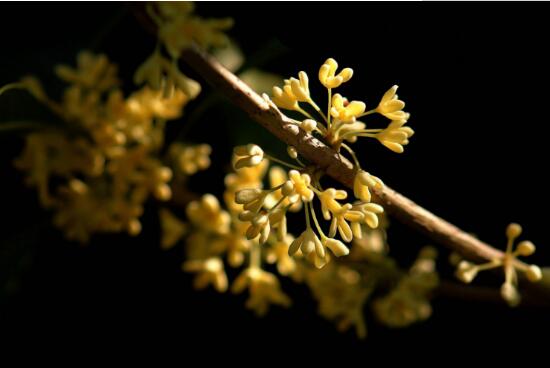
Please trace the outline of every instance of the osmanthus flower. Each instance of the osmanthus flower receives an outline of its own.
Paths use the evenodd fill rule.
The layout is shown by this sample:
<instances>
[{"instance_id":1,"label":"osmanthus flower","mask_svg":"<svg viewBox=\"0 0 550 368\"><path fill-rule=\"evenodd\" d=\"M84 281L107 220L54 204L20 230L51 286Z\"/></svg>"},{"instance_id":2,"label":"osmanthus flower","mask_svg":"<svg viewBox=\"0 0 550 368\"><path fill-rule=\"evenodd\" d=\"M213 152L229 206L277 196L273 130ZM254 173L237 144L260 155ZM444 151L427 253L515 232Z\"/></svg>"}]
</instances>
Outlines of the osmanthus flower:
<instances>
[{"instance_id":1,"label":"osmanthus flower","mask_svg":"<svg viewBox=\"0 0 550 368\"><path fill-rule=\"evenodd\" d=\"M75 128L71 131L39 132L29 135L23 154L17 161L17 166L28 173L28 184L37 187L43 205L56 211L55 224L63 230L67 237L86 243L94 233L125 231L135 236L142 230L139 218L143 212L143 203L152 196L162 201L170 199L172 195L170 185L172 170L161 161L158 153L164 142L164 120L179 118L190 97L180 90L172 88L169 96L145 87L126 97L118 87L117 68L105 55L95 55L83 50L78 57L76 68L61 66L57 68L57 74L64 80L70 82L59 101L51 99L36 79L26 78L21 84L57 116ZM100 219L93 218L92 213L102 214ZM76 185L75 178L81 183Z\"/></svg>"},{"instance_id":2,"label":"osmanthus flower","mask_svg":"<svg viewBox=\"0 0 550 368\"><path fill-rule=\"evenodd\" d=\"M353 188L355 197L363 201L367 202L371 202L371 190L378 190L382 189L384 185L382 181L377 177L363 170L358 170L355 176L354 181L354 186Z\"/></svg>"},{"instance_id":3,"label":"osmanthus flower","mask_svg":"<svg viewBox=\"0 0 550 368\"><path fill-rule=\"evenodd\" d=\"M417 259L411 267L408 273L402 277L397 286L386 295L377 299L373 303L373 312L379 321L390 327L399 328L408 326L414 323L423 321L430 317L432 310L429 300L430 294L439 285L439 279L435 267L435 260L437 253L433 247L426 247L421 250Z\"/></svg>"},{"instance_id":4,"label":"osmanthus flower","mask_svg":"<svg viewBox=\"0 0 550 368\"><path fill-rule=\"evenodd\" d=\"M298 196L296 201L292 202L288 196L284 196L281 191L274 191L269 194L266 198L265 204L269 208L271 208L277 204L277 202L282 201L280 205L283 208L288 208L288 211L297 212L301 210L303 202L302 202L300 197ZM278 166L271 166L268 173L270 188L275 188L280 186L286 183L289 179L286 171L282 167Z\"/></svg>"},{"instance_id":5,"label":"osmanthus flower","mask_svg":"<svg viewBox=\"0 0 550 368\"><path fill-rule=\"evenodd\" d=\"M161 5L164 3L160 2L157 4L151 4L147 8L149 14L158 27L158 36L170 54L174 58L178 58L183 50L195 42L204 48L217 47L227 45L229 41L227 36L223 32L232 27L234 21L230 18L212 19L205 19L193 14L194 7L186 5L176 6L168 5Z\"/></svg>"},{"instance_id":6,"label":"osmanthus flower","mask_svg":"<svg viewBox=\"0 0 550 368\"><path fill-rule=\"evenodd\" d=\"M206 194L198 201L190 202L186 209L186 213L190 221L199 228L218 234L225 234L229 232L231 219L229 214L221 208L219 203L216 197L210 194Z\"/></svg>"},{"instance_id":7,"label":"osmanthus flower","mask_svg":"<svg viewBox=\"0 0 550 368\"><path fill-rule=\"evenodd\" d=\"M517 289L518 283L517 271L523 272L528 280L532 282L539 281L542 277L541 269L535 265L526 265L517 261L517 256L528 256L534 253L536 248L532 242L528 241L523 241L519 242L515 250L513 249L514 241L521 235L522 229L519 224L512 223L506 228L507 244L506 251L502 257L493 259L486 263L477 265L464 260L459 263L457 269L456 274L459 279L466 283L472 282L478 272L501 267L504 268L505 280L501 287L501 295L506 302L511 306L515 306L519 304L520 300L520 295Z\"/></svg>"},{"instance_id":8,"label":"osmanthus flower","mask_svg":"<svg viewBox=\"0 0 550 368\"><path fill-rule=\"evenodd\" d=\"M180 143L173 143L169 149L169 154L174 163L174 167L180 172L185 175L192 175L199 171L207 169L210 165L210 156L212 149L210 145L206 144L192 145L188 145Z\"/></svg>"},{"instance_id":9,"label":"osmanthus flower","mask_svg":"<svg viewBox=\"0 0 550 368\"><path fill-rule=\"evenodd\" d=\"M183 92L189 100L197 97L201 90L200 84L187 76L180 71L176 62L169 60L162 56L158 47L149 58L148 57L145 61L136 71L134 75L134 83L137 85L145 84L155 91L158 91L165 95L170 95L175 88Z\"/></svg>"},{"instance_id":10,"label":"osmanthus flower","mask_svg":"<svg viewBox=\"0 0 550 368\"><path fill-rule=\"evenodd\" d=\"M320 68L318 76L321 83L328 89L337 88L343 83L349 81L353 75L353 70L350 68L345 68L337 74L336 73L338 67L338 63L334 59L330 58L325 61L325 62Z\"/></svg>"},{"instance_id":11,"label":"osmanthus flower","mask_svg":"<svg viewBox=\"0 0 550 368\"><path fill-rule=\"evenodd\" d=\"M353 150L344 142L355 143L359 137L367 137L377 139L388 148L396 152L401 152L414 132L411 128L403 126L409 118L410 114L403 111L405 104L396 95L397 85L390 88L383 96L377 107L368 110L364 102L356 100L350 102L340 94L332 94L333 89L350 80L353 75L353 69L347 68L336 74L338 65L334 59L328 58L319 70L319 81L327 89L328 97L328 108L324 113L311 95L309 87L309 80L306 73L302 71L299 74L299 79L292 78L287 80L282 88L274 87L272 99L264 95L265 100L273 106L284 109L297 111L303 115L306 119L302 121L294 120L295 125L309 134L318 134L339 153L343 147L350 154L357 165ZM386 128L367 128L367 124L359 119L374 114L380 114L391 120ZM299 102L304 102L316 111L314 115L300 106Z\"/></svg>"},{"instance_id":12,"label":"osmanthus flower","mask_svg":"<svg viewBox=\"0 0 550 368\"><path fill-rule=\"evenodd\" d=\"M383 115L387 118L391 120L402 120L407 121L409 117L409 114L401 110L406 106L404 102L398 99L396 92L399 86L394 85L384 94L375 111Z\"/></svg>"},{"instance_id":13,"label":"osmanthus flower","mask_svg":"<svg viewBox=\"0 0 550 368\"><path fill-rule=\"evenodd\" d=\"M197 274L194 279L194 287L198 289L203 289L210 285L211 285L219 292L225 292L228 288L228 280L224 268L223 261L217 257L213 257L203 260L190 260L183 263L182 267L183 271L195 273Z\"/></svg>"},{"instance_id":14,"label":"osmanthus flower","mask_svg":"<svg viewBox=\"0 0 550 368\"><path fill-rule=\"evenodd\" d=\"M344 331L354 327L359 338L365 338L367 334L366 326L364 316L364 307L374 289L372 284L364 282L358 272L344 265L332 262L326 267L321 270L309 271L305 273L305 281L311 290L314 297L318 302L318 310L320 315L329 320L334 321L340 331Z\"/></svg>"},{"instance_id":15,"label":"osmanthus flower","mask_svg":"<svg viewBox=\"0 0 550 368\"><path fill-rule=\"evenodd\" d=\"M294 241L294 237L288 233L281 241L275 237L271 237L268 241L270 243L270 247L267 249L265 258L268 264L276 264L277 270L281 275L286 276L293 274L296 270L297 266L296 262L288 253L289 248L290 244Z\"/></svg>"},{"instance_id":16,"label":"osmanthus flower","mask_svg":"<svg viewBox=\"0 0 550 368\"><path fill-rule=\"evenodd\" d=\"M360 116L365 112L366 106L364 102L358 101L352 101L348 103L340 94L335 94L332 98L332 106L330 110L330 113L332 117L339 120L344 123L355 123L356 119Z\"/></svg>"},{"instance_id":17,"label":"osmanthus flower","mask_svg":"<svg viewBox=\"0 0 550 368\"><path fill-rule=\"evenodd\" d=\"M236 219L232 218L231 227L231 231L227 233L210 240L212 254L226 254L228 264L232 267L239 267L244 263L246 254L250 251L252 243L246 236L246 232L248 228L247 224Z\"/></svg>"},{"instance_id":18,"label":"osmanthus flower","mask_svg":"<svg viewBox=\"0 0 550 368\"><path fill-rule=\"evenodd\" d=\"M77 57L77 68L75 69L65 65L60 65L56 67L56 72L59 78L67 82L84 88L96 90L100 92L110 89L117 86L119 82L117 75L117 68L115 64L110 63L106 55L101 54L95 55L89 51L81 51Z\"/></svg>"},{"instance_id":19,"label":"osmanthus flower","mask_svg":"<svg viewBox=\"0 0 550 368\"><path fill-rule=\"evenodd\" d=\"M267 312L271 304L279 305L285 307L291 306L291 301L287 295L282 292L279 281L275 275L263 270L258 267L251 266L246 269L236 278L231 287L231 291L236 294L241 293L248 288L249 296L246 302L245 306L249 309L253 310L258 316L264 316Z\"/></svg>"},{"instance_id":20,"label":"osmanthus flower","mask_svg":"<svg viewBox=\"0 0 550 368\"><path fill-rule=\"evenodd\" d=\"M263 184L262 181L269 165L268 161L264 159L260 164L252 167L243 167L236 170L232 173L227 174L224 181L226 189L223 196L225 204L231 213L236 215L243 210L242 205L235 202L235 196L237 191L244 189L249 189L262 188ZM233 156L233 167L238 158L233 155Z\"/></svg>"},{"instance_id":21,"label":"osmanthus flower","mask_svg":"<svg viewBox=\"0 0 550 368\"><path fill-rule=\"evenodd\" d=\"M390 123L387 128L386 128L375 135L375 138L379 140L382 144L391 150L397 153L402 153L404 150L403 146L409 144L409 139L415 132L409 127L403 126L406 122L406 120L395 120Z\"/></svg>"},{"instance_id":22,"label":"osmanthus flower","mask_svg":"<svg viewBox=\"0 0 550 368\"><path fill-rule=\"evenodd\" d=\"M239 146L234 149L234 154L237 158L234 164L234 169L239 169L245 167L251 167L256 166L260 164L264 158L264 153L262 149L257 145L253 144L249 144L244 146Z\"/></svg>"}]
</instances>

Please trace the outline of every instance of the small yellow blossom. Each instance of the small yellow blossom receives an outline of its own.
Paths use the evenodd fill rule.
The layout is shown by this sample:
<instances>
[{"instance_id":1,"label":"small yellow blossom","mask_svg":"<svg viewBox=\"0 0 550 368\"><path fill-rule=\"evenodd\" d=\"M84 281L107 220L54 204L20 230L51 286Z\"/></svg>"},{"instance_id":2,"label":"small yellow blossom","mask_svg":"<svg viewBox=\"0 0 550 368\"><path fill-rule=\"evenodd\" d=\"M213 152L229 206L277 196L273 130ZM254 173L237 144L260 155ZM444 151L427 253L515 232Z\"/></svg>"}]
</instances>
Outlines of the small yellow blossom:
<instances>
[{"instance_id":1,"label":"small yellow blossom","mask_svg":"<svg viewBox=\"0 0 550 368\"><path fill-rule=\"evenodd\" d=\"M353 101L348 103L340 94L335 94L332 98L332 106L330 110L330 113L332 117L339 120L344 123L355 123L356 119L362 115L366 109L366 105L362 102L358 101Z\"/></svg>"},{"instance_id":2,"label":"small yellow blossom","mask_svg":"<svg viewBox=\"0 0 550 368\"><path fill-rule=\"evenodd\" d=\"M344 331L354 326L359 338L365 338L367 334L366 324L364 318L364 308L367 301L373 290L372 285L363 282L358 272L345 266L334 263L322 269L306 273L305 281L310 288L314 297L317 299L319 304L318 309L321 316L336 323L338 330Z\"/></svg>"},{"instance_id":3,"label":"small yellow blossom","mask_svg":"<svg viewBox=\"0 0 550 368\"><path fill-rule=\"evenodd\" d=\"M272 95L272 100L275 105L280 108L290 110L299 110L298 100L292 91L292 87L288 84L281 89L277 86L273 87Z\"/></svg>"},{"instance_id":4,"label":"small yellow blossom","mask_svg":"<svg viewBox=\"0 0 550 368\"><path fill-rule=\"evenodd\" d=\"M311 183L311 178L308 174L304 173L300 174L297 170L289 170L289 179L292 183L293 187L292 193L290 196L294 195L298 196L304 202L308 202L312 201L314 197L314 192L308 187ZM291 199L291 202L295 202L295 200Z\"/></svg>"},{"instance_id":5,"label":"small yellow blossom","mask_svg":"<svg viewBox=\"0 0 550 368\"><path fill-rule=\"evenodd\" d=\"M364 215L364 221L370 228L374 229L378 227L379 223L379 215L383 213L384 211L383 207L377 204L373 203L366 203L353 206Z\"/></svg>"},{"instance_id":6,"label":"small yellow blossom","mask_svg":"<svg viewBox=\"0 0 550 368\"><path fill-rule=\"evenodd\" d=\"M319 71L319 80L326 88L330 89L339 87L341 84L350 80L353 74L353 70L350 68L345 68L337 75L335 75L338 66L337 62L333 59L329 57L321 67Z\"/></svg>"},{"instance_id":7,"label":"small yellow blossom","mask_svg":"<svg viewBox=\"0 0 550 368\"><path fill-rule=\"evenodd\" d=\"M184 262L182 266L183 271L188 272L197 273L194 280L194 286L198 289L204 289L210 284L219 292L223 292L227 291L228 285L228 281L224 269L222 260L216 257L212 257L204 260L192 260Z\"/></svg>"},{"instance_id":8,"label":"small yellow blossom","mask_svg":"<svg viewBox=\"0 0 550 368\"><path fill-rule=\"evenodd\" d=\"M183 50L195 42L204 48L226 46L229 42L228 37L222 32L231 28L233 24L233 20L229 18L217 19L204 19L196 15L192 14L193 7L168 7L164 6L158 8L160 14L154 14L154 9L150 13L159 28L158 33L159 38L164 44L170 55L174 58L178 58Z\"/></svg>"},{"instance_id":9,"label":"small yellow blossom","mask_svg":"<svg viewBox=\"0 0 550 368\"><path fill-rule=\"evenodd\" d=\"M309 88L309 80L307 74L301 70L299 73L299 79L294 78L290 78L290 80L285 81L285 85L290 85L292 93L295 97L298 102L310 102L311 100Z\"/></svg>"},{"instance_id":10,"label":"small yellow blossom","mask_svg":"<svg viewBox=\"0 0 550 368\"><path fill-rule=\"evenodd\" d=\"M395 120L390 123L387 128L380 132L375 136L382 144L391 150L397 153L402 153L404 150L403 146L409 143L409 139L414 133L413 129L403 126L406 122L406 120Z\"/></svg>"},{"instance_id":11,"label":"small yellow blossom","mask_svg":"<svg viewBox=\"0 0 550 368\"><path fill-rule=\"evenodd\" d=\"M391 120L408 120L409 114L402 111L405 105L403 101L399 100L396 94L398 87L399 86L395 85L384 94L376 110L376 111Z\"/></svg>"},{"instance_id":12,"label":"small yellow blossom","mask_svg":"<svg viewBox=\"0 0 550 368\"><path fill-rule=\"evenodd\" d=\"M382 189L384 185L382 181L377 177L368 173L368 172L362 170L358 170L355 176L354 181L354 193L355 197L363 201L367 202L371 202L371 190L378 190Z\"/></svg>"},{"instance_id":13,"label":"small yellow blossom","mask_svg":"<svg viewBox=\"0 0 550 368\"><path fill-rule=\"evenodd\" d=\"M207 144L194 145L190 146L179 143L175 143L170 146L169 152L175 163L176 168L182 173L186 175L192 175L199 171L207 169L210 165L210 155L212 151L211 146Z\"/></svg>"},{"instance_id":14,"label":"small yellow blossom","mask_svg":"<svg viewBox=\"0 0 550 368\"><path fill-rule=\"evenodd\" d=\"M241 293L247 288L249 292L249 297L246 303L247 308L255 311L258 316L262 316L266 314L271 303L285 307L289 307L291 302L287 295L281 291L278 279L271 273L267 272L255 267L249 267L240 274L235 280L231 288L233 293Z\"/></svg>"},{"instance_id":15,"label":"small yellow blossom","mask_svg":"<svg viewBox=\"0 0 550 368\"><path fill-rule=\"evenodd\" d=\"M189 204L186 209L186 212L189 219L194 225L205 230L220 234L225 234L229 231L230 215L226 211L222 210L216 197L210 194L204 194L200 201L194 201Z\"/></svg>"},{"instance_id":16,"label":"small yellow blossom","mask_svg":"<svg viewBox=\"0 0 550 368\"><path fill-rule=\"evenodd\" d=\"M77 61L77 69L73 69L65 65L61 65L56 68L57 75L64 81L90 89L94 89L100 91L104 91L115 87L119 82L116 76L117 72L117 67L109 62L108 58L104 54L95 55L88 51L83 51L78 54Z\"/></svg>"},{"instance_id":17,"label":"small yellow blossom","mask_svg":"<svg viewBox=\"0 0 550 368\"><path fill-rule=\"evenodd\" d=\"M522 229L519 224L512 223L506 228L507 246L505 254L500 258L496 258L486 263L478 265L465 261L461 261L458 265L456 275L460 280L466 283L471 283L479 271L503 267L505 275L505 280L501 287L501 295L506 302L511 306L517 306L520 301L520 296L517 290L518 281L517 272L518 270L524 273L529 281L534 282L539 281L542 277L542 273L539 267L535 265L526 265L518 262L516 258L519 256L528 256L534 253L536 248L532 242L528 241L521 241L513 251L513 246L515 239L521 235Z\"/></svg>"},{"instance_id":18,"label":"small yellow blossom","mask_svg":"<svg viewBox=\"0 0 550 368\"><path fill-rule=\"evenodd\" d=\"M296 262L293 257L289 256L288 252L290 244L294 241L294 237L288 233L282 240L274 240L267 252L266 257L266 261L271 264L276 263L278 272L282 275L287 276L291 274L295 271L297 267Z\"/></svg>"},{"instance_id":19,"label":"small yellow blossom","mask_svg":"<svg viewBox=\"0 0 550 368\"><path fill-rule=\"evenodd\" d=\"M259 165L262 162L264 154L263 150L258 146L254 144L247 144L249 145L239 146L234 149L234 154L237 159L234 164L234 167L236 170L244 167L251 167Z\"/></svg>"},{"instance_id":20,"label":"small yellow blossom","mask_svg":"<svg viewBox=\"0 0 550 368\"><path fill-rule=\"evenodd\" d=\"M212 240L211 239L212 251L217 254L226 253L228 264L233 267L237 267L243 264L245 257L245 253L249 252L251 247L251 241L247 239L245 235L248 227L245 223L233 219L232 225L233 229L226 234Z\"/></svg>"},{"instance_id":21,"label":"small yellow blossom","mask_svg":"<svg viewBox=\"0 0 550 368\"><path fill-rule=\"evenodd\" d=\"M390 327L397 328L405 327L410 325L427 319L432 314L432 309L429 301L429 297L432 290L438 286L439 280L435 267L435 260L437 253L434 248L426 247L421 250L417 259L411 267L408 273L401 279L396 287L385 296L374 301L373 306L373 310L375 315L381 322Z\"/></svg>"}]
</instances>

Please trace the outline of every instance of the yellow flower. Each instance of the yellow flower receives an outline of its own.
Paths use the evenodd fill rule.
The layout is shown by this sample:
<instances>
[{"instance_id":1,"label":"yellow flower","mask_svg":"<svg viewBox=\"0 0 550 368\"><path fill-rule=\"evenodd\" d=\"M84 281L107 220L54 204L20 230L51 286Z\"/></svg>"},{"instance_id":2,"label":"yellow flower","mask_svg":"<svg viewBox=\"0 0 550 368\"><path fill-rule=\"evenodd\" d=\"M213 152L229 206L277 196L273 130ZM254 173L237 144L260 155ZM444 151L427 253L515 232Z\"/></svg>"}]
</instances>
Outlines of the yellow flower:
<instances>
[{"instance_id":1,"label":"yellow flower","mask_svg":"<svg viewBox=\"0 0 550 368\"><path fill-rule=\"evenodd\" d=\"M243 264L245 253L249 251L252 243L244 236L246 232L247 227L245 223L233 219L232 225L233 230L211 241L212 247L212 251L217 254L222 253L227 253L227 260L230 266L235 267L241 266Z\"/></svg>"},{"instance_id":2,"label":"yellow flower","mask_svg":"<svg viewBox=\"0 0 550 368\"><path fill-rule=\"evenodd\" d=\"M272 166L269 170L269 180L271 188L278 187L286 183L288 179L286 171L282 168L278 166ZM283 201L280 205L280 207L285 208L289 206L289 210L293 212L299 211L302 207L302 202L299 195L294 195L292 203L288 195ZM270 193L266 198L265 205L266 203L267 208L271 208L283 198L282 190L277 190Z\"/></svg>"},{"instance_id":3,"label":"yellow flower","mask_svg":"<svg viewBox=\"0 0 550 368\"><path fill-rule=\"evenodd\" d=\"M365 304L374 289L371 285L363 283L358 272L345 266L334 263L333 263L321 270L306 273L305 281L310 288L314 297L318 300L319 305L318 310L321 316L336 323L338 330L344 331L354 326L358 337L365 338L367 333L364 317L364 310Z\"/></svg>"},{"instance_id":4,"label":"yellow flower","mask_svg":"<svg viewBox=\"0 0 550 368\"><path fill-rule=\"evenodd\" d=\"M289 254L289 246L294 240L293 235L288 234L281 240L277 240L273 242L270 247L267 251L266 257L266 261L271 264L276 263L278 272L282 275L287 276L291 274L295 271L297 266L295 261Z\"/></svg>"},{"instance_id":5,"label":"yellow flower","mask_svg":"<svg viewBox=\"0 0 550 368\"><path fill-rule=\"evenodd\" d=\"M216 257L212 257L204 260L191 260L183 263L182 268L185 272L189 272L198 273L194 280L194 285L196 289L203 289L211 284L218 292L225 292L228 287L228 281L224 269L223 263L221 259Z\"/></svg>"},{"instance_id":6,"label":"yellow flower","mask_svg":"<svg viewBox=\"0 0 550 368\"><path fill-rule=\"evenodd\" d=\"M183 50L195 42L204 48L226 46L229 42L228 38L223 32L232 27L234 21L230 18L216 19L205 19L195 16L177 17L167 20L160 25L158 33L159 38L164 44L170 55L174 58L178 58Z\"/></svg>"},{"instance_id":7,"label":"yellow flower","mask_svg":"<svg viewBox=\"0 0 550 368\"><path fill-rule=\"evenodd\" d=\"M314 197L314 193L309 187L311 182L311 178L308 174L304 173L300 174L297 170L289 170L289 179L292 183L293 187L292 193L298 195L303 202L308 202L312 201Z\"/></svg>"},{"instance_id":8,"label":"yellow flower","mask_svg":"<svg viewBox=\"0 0 550 368\"><path fill-rule=\"evenodd\" d=\"M277 107L289 110L294 110L298 111L300 109L299 107L297 98L292 91L292 87L287 84L282 89L278 86L273 87L272 96L272 100Z\"/></svg>"},{"instance_id":9,"label":"yellow flower","mask_svg":"<svg viewBox=\"0 0 550 368\"><path fill-rule=\"evenodd\" d=\"M319 80L326 88L330 89L339 87L341 84L350 80L353 74L353 70L350 68L345 68L337 75L335 75L338 66L337 62L333 59L329 57L321 67L319 71Z\"/></svg>"},{"instance_id":10,"label":"yellow flower","mask_svg":"<svg viewBox=\"0 0 550 368\"><path fill-rule=\"evenodd\" d=\"M439 279L435 267L435 260L437 253L433 247L425 247L420 251L419 255L407 274L403 276L395 288L385 296L376 300L373 304L373 310L376 317L383 323L390 327L398 328L408 326L414 323L420 322L430 317L432 309L428 299L433 289L437 287L439 283Z\"/></svg>"},{"instance_id":11,"label":"yellow flower","mask_svg":"<svg viewBox=\"0 0 550 368\"><path fill-rule=\"evenodd\" d=\"M286 80L285 83L286 85L290 85L293 94L298 102L310 102L311 100L309 88L309 81L308 77L306 73L300 70L299 75L299 80L294 78L290 78L290 80Z\"/></svg>"},{"instance_id":12,"label":"yellow flower","mask_svg":"<svg viewBox=\"0 0 550 368\"><path fill-rule=\"evenodd\" d=\"M331 238L335 236L337 229L343 241L350 242L353 238L353 236L360 238L362 233L361 227L361 223L364 219L364 214L361 212L352 210L352 205L348 203L343 205L336 211L332 212L332 219L328 236ZM352 225L348 224L348 220ZM349 249L346 253L349 253Z\"/></svg>"},{"instance_id":13,"label":"yellow flower","mask_svg":"<svg viewBox=\"0 0 550 368\"><path fill-rule=\"evenodd\" d=\"M382 181L377 177L372 175L367 172L362 170L358 170L355 176L354 181L354 193L355 197L363 201L367 202L371 202L371 195L370 190L378 190L382 189L384 185Z\"/></svg>"},{"instance_id":14,"label":"yellow flower","mask_svg":"<svg viewBox=\"0 0 550 368\"><path fill-rule=\"evenodd\" d=\"M225 183L226 189L224 193L224 200L227 207L233 214L239 213L243 210L242 205L236 203L235 198L236 192L242 189L262 188L262 181L268 166L268 160L263 160L259 165L251 167L245 167L235 170L235 173L228 174L225 178ZM233 167L237 159L237 157L233 156Z\"/></svg>"},{"instance_id":15,"label":"yellow flower","mask_svg":"<svg viewBox=\"0 0 550 368\"><path fill-rule=\"evenodd\" d=\"M403 101L399 100L396 93L398 86L394 85L384 94L376 110L376 111L391 120L408 120L409 114L402 111L405 105Z\"/></svg>"},{"instance_id":16,"label":"yellow flower","mask_svg":"<svg viewBox=\"0 0 550 368\"><path fill-rule=\"evenodd\" d=\"M404 150L403 146L409 143L408 137L409 138L415 133L410 127L406 127L402 126L406 123L406 120L395 120L390 123L387 128L380 132L376 134L376 138L385 146L391 150L397 153L402 153Z\"/></svg>"},{"instance_id":17,"label":"yellow flower","mask_svg":"<svg viewBox=\"0 0 550 368\"><path fill-rule=\"evenodd\" d=\"M195 6L193 2L189 1L160 1L155 3L154 3L156 7L159 11L160 15L168 19L181 17L185 17L191 14L194 10Z\"/></svg>"},{"instance_id":18,"label":"yellow flower","mask_svg":"<svg viewBox=\"0 0 550 368\"><path fill-rule=\"evenodd\" d=\"M192 175L201 170L207 169L210 165L210 155L212 150L210 145L204 144L190 146L179 143L173 143L169 149L170 155L174 161L177 168L185 175Z\"/></svg>"},{"instance_id":19,"label":"yellow flower","mask_svg":"<svg viewBox=\"0 0 550 368\"><path fill-rule=\"evenodd\" d=\"M127 101L127 105L130 112L146 119L150 119L153 117L168 119L176 119L182 115L182 110L189 100L189 98L183 91L176 89L172 95L168 97L164 96L163 91L156 91L148 87L145 87L130 96Z\"/></svg>"},{"instance_id":20,"label":"yellow flower","mask_svg":"<svg viewBox=\"0 0 550 368\"><path fill-rule=\"evenodd\" d=\"M249 144L247 145L235 147L234 152L236 159L234 166L235 170L245 167L251 167L259 165L262 162L264 154L263 150L258 146L254 144Z\"/></svg>"},{"instance_id":21,"label":"yellow flower","mask_svg":"<svg viewBox=\"0 0 550 368\"><path fill-rule=\"evenodd\" d=\"M251 266L241 273L235 280L232 286L232 293L241 293L247 288L249 292L249 297L246 303L247 308L255 311L258 316L262 316L266 314L270 304L276 304L285 307L289 307L291 303L290 298L281 291L279 282L273 274Z\"/></svg>"},{"instance_id":22,"label":"yellow flower","mask_svg":"<svg viewBox=\"0 0 550 368\"><path fill-rule=\"evenodd\" d=\"M64 81L90 89L94 89L98 91L104 91L115 87L119 82L116 76L117 72L117 67L109 62L108 58L104 54L95 55L89 51L81 51L77 57L77 69L62 65L56 67L56 73Z\"/></svg>"},{"instance_id":23,"label":"yellow flower","mask_svg":"<svg viewBox=\"0 0 550 368\"><path fill-rule=\"evenodd\" d=\"M216 197L210 194L204 194L200 201L194 201L189 204L186 209L187 216L192 223L199 228L218 234L227 234L231 219L229 214L221 209L218 201Z\"/></svg>"},{"instance_id":24,"label":"yellow flower","mask_svg":"<svg viewBox=\"0 0 550 368\"><path fill-rule=\"evenodd\" d=\"M384 211L383 207L377 204L373 203L365 203L354 206L364 215L364 221L369 227L373 229L377 228L379 224L379 220L378 215L382 214Z\"/></svg>"},{"instance_id":25,"label":"yellow flower","mask_svg":"<svg viewBox=\"0 0 550 368\"><path fill-rule=\"evenodd\" d=\"M506 302L511 306L515 306L519 304L520 300L520 296L517 290L518 279L517 274L517 270L524 272L528 280L532 282L539 281L542 277L542 273L539 267L535 265L526 265L517 263L516 258L519 256L528 256L534 253L536 248L532 242L528 241L521 241L513 251L513 245L516 238L521 234L522 230L520 225L513 223L506 228L506 235L508 239L506 251L502 258L496 258L486 263L478 265L465 261L461 261L458 265L456 276L462 281L469 284L476 276L478 272L499 267L503 267L505 275L505 281L501 288L501 295Z\"/></svg>"},{"instance_id":26,"label":"yellow flower","mask_svg":"<svg viewBox=\"0 0 550 368\"><path fill-rule=\"evenodd\" d=\"M335 94L332 98L332 106L330 110L330 113L334 118L339 120L344 123L354 123L359 116L364 113L366 106L363 102L357 101L353 101L349 103L339 94Z\"/></svg>"}]
</instances>

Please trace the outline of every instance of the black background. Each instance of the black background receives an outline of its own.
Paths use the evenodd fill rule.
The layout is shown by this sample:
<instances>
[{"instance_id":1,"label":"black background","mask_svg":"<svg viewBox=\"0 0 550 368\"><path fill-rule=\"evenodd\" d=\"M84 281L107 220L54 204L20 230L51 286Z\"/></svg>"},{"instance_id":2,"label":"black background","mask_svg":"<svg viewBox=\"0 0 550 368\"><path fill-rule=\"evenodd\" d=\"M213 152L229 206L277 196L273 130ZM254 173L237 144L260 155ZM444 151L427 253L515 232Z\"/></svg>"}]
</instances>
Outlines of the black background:
<instances>
[{"instance_id":1,"label":"black background","mask_svg":"<svg viewBox=\"0 0 550 368\"><path fill-rule=\"evenodd\" d=\"M405 3L199 3L198 13L207 16L232 16L236 22L231 34L239 43L252 64L287 77L305 69L314 85L318 68L328 56L355 70L355 76L340 92L374 107L383 92L393 84L400 85L399 93L412 116L409 122L416 132L404 154L398 155L369 140L357 145L365 168L420 204L497 247L505 247L504 228L511 220L524 225L525 237L539 246L532 262L549 265L548 229L548 101L549 59L547 55L549 6L545 4L494 3L458 4ZM428 322L403 330L387 330L368 318L369 339L359 342L352 333L338 334L332 325L316 315L315 305L303 287L283 284L296 302L291 310L273 309L266 318L258 319L243 307L244 297L192 291L190 277L180 272L181 249L165 253L158 249L158 224L152 205L146 213L144 231L140 237L97 236L87 248L67 242L49 224L49 215L39 208L34 191L22 186L23 177L10 163L22 148L21 134L1 131L0 140L1 157L0 212L3 217L0 235L2 288L0 332L23 344L35 339L43 341L54 333L76 343L96 334L91 347L129 342L135 346L149 346L160 341L167 351L186 359L217 351L226 361L246 362L252 350L270 358L296 354L315 360L341 356L361 359L406 357L413 361L423 361L439 352L469 360L494 342L504 350L516 345L529 350L530 357L539 352L534 343L548 339L534 335L550 327L548 310L534 308L510 309L504 306L440 298L434 302L434 315ZM126 90L131 90L131 76L137 65L153 50L154 40L133 18L129 4L42 4L24 3L0 5L0 84L11 82L30 72L40 77L54 96L61 88L51 69L60 62L73 64L77 51L84 48L104 52L120 66ZM185 139L212 144L215 163L212 169L195 177L192 188L219 193L232 146L255 141L276 152L285 149L229 104L215 100L216 106L201 117ZM390 231L390 245L405 267L427 240L395 222ZM0 122L44 114L24 93L13 92L0 97ZM169 127L169 137L175 136L187 118ZM450 275L443 250L441 263L444 278ZM488 281L498 288L499 279L488 277Z\"/></svg>"}]
</instances>

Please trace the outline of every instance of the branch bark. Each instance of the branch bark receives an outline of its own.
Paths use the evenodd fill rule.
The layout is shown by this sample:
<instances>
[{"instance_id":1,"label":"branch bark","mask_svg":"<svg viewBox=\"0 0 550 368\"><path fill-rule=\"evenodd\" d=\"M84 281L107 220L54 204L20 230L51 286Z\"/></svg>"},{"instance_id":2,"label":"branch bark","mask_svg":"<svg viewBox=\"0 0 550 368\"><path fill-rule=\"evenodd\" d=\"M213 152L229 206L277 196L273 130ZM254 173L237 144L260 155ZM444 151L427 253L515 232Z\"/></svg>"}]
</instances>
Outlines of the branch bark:
<instances>
[{"instance_id":1,"label":"branch bark","mask_svg":"<svg viewBox=\"0 0 550 368\"><path fill-rule=\"evenodd\" d=\"M328 175L348 188L353 188L353 183L355 172L353 165L344 157L315 137L296 127L289 118L274 108L236 76L225 68L214 58L197 48L190 48L182 54L182 59L218 91L223 94L279 139L287 144L295 147L300 154ZM375 192L374 200L383 206L388 213L400 221L471 260L490 260L503 255L501 251L494 248L428 211L386 185L384 188Z\"/></svg>"}]
</instances>

